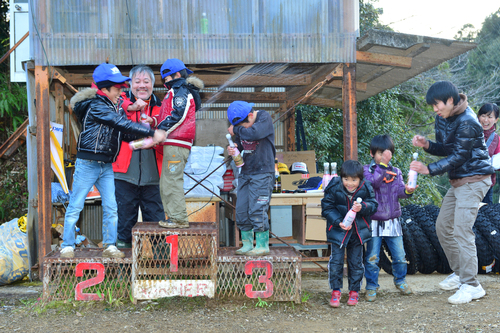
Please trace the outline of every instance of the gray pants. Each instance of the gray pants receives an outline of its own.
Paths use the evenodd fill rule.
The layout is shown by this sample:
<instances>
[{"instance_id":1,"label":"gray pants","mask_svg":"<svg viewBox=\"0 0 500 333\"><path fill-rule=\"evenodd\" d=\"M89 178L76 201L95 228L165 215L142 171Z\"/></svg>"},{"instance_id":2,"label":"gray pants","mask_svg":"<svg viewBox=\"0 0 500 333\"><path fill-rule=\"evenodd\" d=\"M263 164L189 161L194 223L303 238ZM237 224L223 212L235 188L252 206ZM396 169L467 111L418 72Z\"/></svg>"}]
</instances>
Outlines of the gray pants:
<instances>
[{"instance_id":1,"label":"gray pants","mask_svg":"<svg viewBox=\"0 0 500 333\"><path fill-rule=\"evenodd\" d=\"M451 187L443 199L442 205L436 223L436 232L440 243L445 253L451 268L460 278L461 284L468 284L474 286L478 285L477 275L478 271L477 253L475 242L475 235L472 229L478 213L478 206L484 197L491 185L491 178L488 178L483 181L465 184L457 188Z\"/></svg>"},{"instance_id":2,"label":"gray pants","mask_svg":"<svg viewBox=\"0 0 500 333\"><path fill-rule=\"evenodd\" d=\"M239 175L238 179L238 183L236 207L236 221L238 226L241 231L249 231L253 229L255 233L269 230L269 226L268 211L273 187L275 180L274 173L264 173L256 175Z\"/></svg>"}]
</instances>

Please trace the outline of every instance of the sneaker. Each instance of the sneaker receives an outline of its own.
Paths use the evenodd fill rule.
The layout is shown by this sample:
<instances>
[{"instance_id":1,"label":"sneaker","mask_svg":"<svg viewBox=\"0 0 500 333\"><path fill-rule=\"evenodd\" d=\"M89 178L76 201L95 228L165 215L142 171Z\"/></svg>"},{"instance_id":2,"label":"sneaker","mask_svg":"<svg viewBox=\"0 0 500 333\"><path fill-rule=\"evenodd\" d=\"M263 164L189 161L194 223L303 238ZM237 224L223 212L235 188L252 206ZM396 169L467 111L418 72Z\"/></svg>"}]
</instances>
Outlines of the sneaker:
<instances>
[{"instance_id":1,"label":"sneaker","mask_svg":"<svg viewBox=\"0 0 500 333\"><path fill-rule=\"evenodd\" d=\"M187 222L175 222L170 219L165 220L167 221L159 221L159 226L165 228L189 228L189 223Z\"/></svg>"},{"instance_id":2,"label":"sneaker","mask_svg":"<svg viewBox=\"0 0 500 333\"><path fill-rule=\"evenodd\" d=\"M480 284L476 287L466 284L462 284L457 292L453 295L448 298L448 302L452 304L462 304L467 303L474 299L479 299L485 295L485 291Z\"/></svg>"},{"instance_id":3,"label":"sneaker","mask_svg":"<svg viewBox=\"0 0 500 333\"><path fill-rule=\"evenodd\" d=\"M124 258L125 256L125 254L119 250L118 249L116 246L112 245L109 245L103 252L102 257L109 258Z\"/></svg>"},{"instance_id":4,"label":"sneaker","mask_svg":"<svg viewBox=\"0 0 500 333\"><path fill-rule=\"evenodd\" d=\"M349 298L346 305L353 306L358 304L359 297L359 293L355 291L350 291L349 294Z\"/></svg>"},{"instance_id":5,"label":"sneaker","mask_svg":"<svg viewBox=\"0 0 500 333\"><path fill-rule=\"evenodd\" d=\"M330 302L330 306L336 308L338 308L340 305L341 292L337 290L333 290L335 291L332 291L332 296Z\"/></svg>"},{"instance_id":6,"label":"sneaker","mask_svg":"<svg viewBox=\"0 0 500 333\"><path fill-rule=\"evenodd\" d=\"M412 294L412 290L411 289L406 282L402 282L404 283L397 284L395 285L398 290L399 290L401 294L405 295L409 295Z\"/></svg>"},{"instance_id":7,"label":"sneaker","mask_svg":"<svg viewBox=\"0 0 500 333\"><path fill-rule=\"evenodd\" d=\"M73 247L69 246L62 248L60 252L60 257L63 258L73 258L74 256L74 251Z\"/></svg>"},{"instance_id":8,"label":"sneaker","mask_svg":"<svg viewBox=\"0 0 500 333\"><path fill-rule=\"evenodd\" d=\"M123 248L130 248L133 246L131 245L133 244L129 243L119 240L117 240L116 246L118 249Z\"/></svg>"},{"instance_id":9,"label":"sneaker","mask_svg":"<svg viewBox=\"0 0 500 333\"><path fill-rule=\"evenodd\" d=\"M366 294L365 295L366 301L370 302L374 302L376 300L376 296L377 292L376 290L366 290Z\"/></svg>"},{"instance_id":10,"label":"sneaker","mask_svg":"<svg viewBox=\"0 0 500 333\"><path fill-rule=\"evenodd\" d=\"M454 273L453 273L446 278L446 279L439 283L439 287L444 290L453 290L459 288L460 288L461 283L460 282L460 277Z\"/></svg>"}]
</instances>

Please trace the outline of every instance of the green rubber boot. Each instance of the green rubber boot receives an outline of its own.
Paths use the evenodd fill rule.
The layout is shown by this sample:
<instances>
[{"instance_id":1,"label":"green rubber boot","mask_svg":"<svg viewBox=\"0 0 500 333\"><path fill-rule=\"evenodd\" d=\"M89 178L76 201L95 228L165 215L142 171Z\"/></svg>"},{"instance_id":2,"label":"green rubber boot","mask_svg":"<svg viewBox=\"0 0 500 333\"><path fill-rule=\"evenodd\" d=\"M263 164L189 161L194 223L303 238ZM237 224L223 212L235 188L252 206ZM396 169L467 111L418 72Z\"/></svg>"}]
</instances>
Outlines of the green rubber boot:
<instances>
[{"instance_id":1,"label":"green rubber boot","mask_svg":"<svg viewBox=\"0 0 500 333\"><path fill-rule=\"evenodd\" d=\"M245 255L250 256L261 256L266 255L270 253L269 248L269 230L267 231L261 232L257 232L255 233L256 237L256 247L252 250L245 253Z\"/></svg>"},{"instance_id":2,"label":"green rubber boot","mask_svg":"<svg viewBox=\"0 0 500 333\"><path fill-rule=\"evenodd\" d=\"M236 254L241 255L245 254L249 251L253 249L254 234L253 230L249 230L251 231L241 231L241 235L243 246L239 249L235 251Z\"/></svg>"}]
</instances>

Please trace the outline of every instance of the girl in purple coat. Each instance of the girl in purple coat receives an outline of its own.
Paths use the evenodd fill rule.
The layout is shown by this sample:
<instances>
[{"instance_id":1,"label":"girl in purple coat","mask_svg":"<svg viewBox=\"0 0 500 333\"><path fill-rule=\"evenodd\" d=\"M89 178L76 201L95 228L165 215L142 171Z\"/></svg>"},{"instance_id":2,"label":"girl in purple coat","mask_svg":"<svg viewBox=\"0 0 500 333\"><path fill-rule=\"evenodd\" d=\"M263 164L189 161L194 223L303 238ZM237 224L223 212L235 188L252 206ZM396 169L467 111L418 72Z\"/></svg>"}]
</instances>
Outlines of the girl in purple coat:
<instances>
[{"instance_id":1,"label":"girl in purple coat","mask_svg":"<svg viewBox=\"0 0 500 333\"><path fill-rule=\"evenodd\" d=\"M372 164L364 166L364 178L372 183L377 202L379 203L377 211L372 217L371 227L372 231L372 239L368 241L365 256L366 300L371 302L376 300L376 293L379 286L378 282L379 270L378 265L382 240L384 239L391 253L392 259L392 268L395 285L402 294L411 294L412 292L406 281L407 265L406 261L400 220L401 208L398 199L410 197L415 189L411 189L405 184L400 170L389 163L394 152L394 143L389 135L377 135L371 140L370 153L373 158Z\"/></svg>"}]
</instances>

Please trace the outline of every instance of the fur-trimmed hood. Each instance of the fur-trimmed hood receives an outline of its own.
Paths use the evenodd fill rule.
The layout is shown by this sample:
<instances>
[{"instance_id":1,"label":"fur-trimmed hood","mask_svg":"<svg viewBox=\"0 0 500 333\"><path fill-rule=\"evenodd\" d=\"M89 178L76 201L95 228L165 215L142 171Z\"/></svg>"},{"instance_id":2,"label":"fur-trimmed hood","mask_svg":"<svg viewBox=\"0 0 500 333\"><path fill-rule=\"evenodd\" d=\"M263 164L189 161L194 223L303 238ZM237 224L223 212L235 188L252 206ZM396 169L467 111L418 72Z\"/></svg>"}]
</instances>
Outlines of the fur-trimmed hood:
<instances>
[{"instance_id":1,"label":"fur-trimmed hood","mask_svg":"<svg viewBox=\"0 0 500 333\"><path fill-rule=\"evenodd\" d=\"M71 108L74 109L76 104L79 102L86 100L95 98L97 94L97 89L93 88L87 88L77 93L71 98L70 103Z\"/></svg>"},{"instance_id":2,"label":"fur-trimmed hood","mask_svg":"<svg viewBox=\"0 0 500 333\"><path fill-rule=\"evenodd\" d=\"M202 89L204 88L204 83L202 80L195 76L189 76L186 80L187 83L192 85L201 90Z\"/></svg>"}]
</instances>

